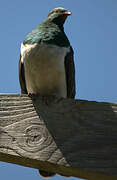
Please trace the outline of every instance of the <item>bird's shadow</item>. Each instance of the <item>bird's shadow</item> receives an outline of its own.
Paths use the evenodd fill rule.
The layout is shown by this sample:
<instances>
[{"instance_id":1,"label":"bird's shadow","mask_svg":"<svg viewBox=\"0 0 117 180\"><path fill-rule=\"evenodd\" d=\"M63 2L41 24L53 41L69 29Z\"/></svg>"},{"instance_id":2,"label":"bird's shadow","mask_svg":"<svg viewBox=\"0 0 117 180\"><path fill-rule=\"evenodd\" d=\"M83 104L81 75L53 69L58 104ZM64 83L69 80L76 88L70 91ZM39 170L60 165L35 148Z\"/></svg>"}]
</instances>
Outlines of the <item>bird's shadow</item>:
<instances>
[{"instance_id":1,"label":"bird's shadow","mask_svg":"<svg viewBox=\"0 0 117 180\"><path fill-rule=\"evenodd\" d=\"M108 103L103 103L91 102L84 100L79 100L59 98L54 96L47 96L48 103L44 102L42 96L35 96L31 98L35 109L38 116L43 120L45 125L55 142L58 149L60 150L68 165L72 167L77 167L87 169L93 167L95 159L99 154L99 161L101 164L101 157L100 153L102 153L104 148L114 142L117 142L116 138L117 134L116 130L113 129L116 124L115 119L117 119L117 115L114 112L111 105ZM113 115L113 120L109 119L108 114L104 115L104 105L106 110ZM107 149L104 156L105 159L108 159L110 151ZM114 148L110 150L113 155L113 159L117 157ZM104 168L99 168L100 172ZM108 123L105 129L105 123ZM107 121L108 117L108 122Z\"/></svg>"}]
</instances>

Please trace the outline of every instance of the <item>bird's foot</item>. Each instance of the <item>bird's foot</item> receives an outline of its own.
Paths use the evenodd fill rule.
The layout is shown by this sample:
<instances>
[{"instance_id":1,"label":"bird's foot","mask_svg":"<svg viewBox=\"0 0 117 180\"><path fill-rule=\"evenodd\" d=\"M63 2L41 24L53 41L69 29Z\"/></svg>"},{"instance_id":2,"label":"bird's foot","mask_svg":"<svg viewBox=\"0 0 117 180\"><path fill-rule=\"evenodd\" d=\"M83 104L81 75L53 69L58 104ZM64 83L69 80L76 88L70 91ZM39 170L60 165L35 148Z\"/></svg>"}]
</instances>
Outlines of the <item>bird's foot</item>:
<instances>
[{"instance_id":1,"label":"bird's foot","mask_svg":"<svg viewBox=\"0 0 117 180\"><path fill-rule=\"evenodd\" d=\"M32 98L33 97L37 96L37 94L33 93L28 93L28 96Z\"/></svg>"}]
</instances>

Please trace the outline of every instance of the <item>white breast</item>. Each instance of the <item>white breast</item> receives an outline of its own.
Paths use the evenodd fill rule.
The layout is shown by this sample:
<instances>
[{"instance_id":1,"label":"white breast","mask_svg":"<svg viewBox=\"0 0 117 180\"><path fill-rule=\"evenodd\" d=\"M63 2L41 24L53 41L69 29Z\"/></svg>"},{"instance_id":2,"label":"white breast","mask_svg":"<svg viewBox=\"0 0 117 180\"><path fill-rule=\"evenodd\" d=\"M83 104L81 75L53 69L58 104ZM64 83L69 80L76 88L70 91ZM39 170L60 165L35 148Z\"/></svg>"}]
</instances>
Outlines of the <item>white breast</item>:
<instances>
[{"instance_id":1,"label":"white breast","mask_svg":"<svg viewBox=\"0 0 117 180\"><path fill-rule=\"evenodd\" d=\"M55 94L60 96L65 97L67 96L66 79L64 61L64 59L66 55L70 50L70 48L63 47L59 47L54 45L46 45L48 44L39 45L35 43L36 44L30 45L21 45L21 50L22 62L24 63L25 69L25 76L28 93L39 93L43 95Z\"/></svg>"}]
</instances>

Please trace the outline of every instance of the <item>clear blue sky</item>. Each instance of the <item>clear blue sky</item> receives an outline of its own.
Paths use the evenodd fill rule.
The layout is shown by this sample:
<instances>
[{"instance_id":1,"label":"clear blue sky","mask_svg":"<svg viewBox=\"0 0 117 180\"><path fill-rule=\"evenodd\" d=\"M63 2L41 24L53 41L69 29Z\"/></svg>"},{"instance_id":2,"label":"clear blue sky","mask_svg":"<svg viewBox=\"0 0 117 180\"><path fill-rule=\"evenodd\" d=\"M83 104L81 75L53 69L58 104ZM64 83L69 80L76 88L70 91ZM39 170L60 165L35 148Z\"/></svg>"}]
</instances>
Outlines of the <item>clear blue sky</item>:
<instances>
[{"instance_id":1,"label":"clear blue sky","mask_svg":"<svg viewBox=\"0 0 117 180\"><path fill-rule=\"evenodd\" d=\"M0 5L0 50L0 93L20 93L20 89L18 79L18 62L20 50L20 45L22 41L27 34L28 33L45 19L49 11L54 8L60 6L64 7L73 12L72 16L68 18L65 24L65 30L73 47L75 55L76 77L77 93L76 98L91 100L102 101L117 102L117 0L48 0L11 0L13 1L5 0L1 0ZM26 179L31 180L37 180L42 179L39 175L37 170L29 168L14 165L0 162L0 179L9 180L9 179L16 180ZM62 180L67 179L60 176L55 176L52 180ZM77 178L68 178L71 180L75 180Z\"/></svg>"}]
</instances>

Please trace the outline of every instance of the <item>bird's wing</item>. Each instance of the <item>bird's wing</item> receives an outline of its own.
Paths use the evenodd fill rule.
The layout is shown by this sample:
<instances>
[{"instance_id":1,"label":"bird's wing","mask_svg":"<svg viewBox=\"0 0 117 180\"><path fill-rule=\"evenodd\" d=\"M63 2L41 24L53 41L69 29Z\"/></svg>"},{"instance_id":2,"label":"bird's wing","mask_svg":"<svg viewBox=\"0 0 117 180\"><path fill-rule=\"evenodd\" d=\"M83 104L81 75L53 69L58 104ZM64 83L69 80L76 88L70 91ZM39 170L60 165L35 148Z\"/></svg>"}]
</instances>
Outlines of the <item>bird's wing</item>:
<instances>
[{"instance_id":1,"label":"bird's wing","mask_svg":"<svg viewBox=\"0 0 117 180\"><path fill-rule=\"evenodd\" d=\"M39 42L43 39L44 33L44 32L37 28L35 29L30 33L26 36L23 42L24 46L26 44L28 44L41 43Z\"/></svg>"},{"instance_id":2,"label":"bird's wing","mask_svg":"<svg viewBox=\"0 0 117 180\"><path fill-rule=\"evenodd\" d=\"M66 77L67 91L67 97L70 98L74 98L75 96L75 92L76 94L75 89L75 71L74 58L73 60L74 53L72 47L70 47L70 52L66 55L65 60L65 67Z\"/></svg>"},{"instance_id":3,"label":"bird's wing","mask_svg":"<svg viewBox=\"0 0 117 180\"><path fill-rule=\"evenodd\" d=\"M23 62L21 60L21 55L20 53L19 62L19 79L21 90L22 95L23 94L27 94L26 84L25 79L24 66Z\"/></svg>"}]
</instances>

